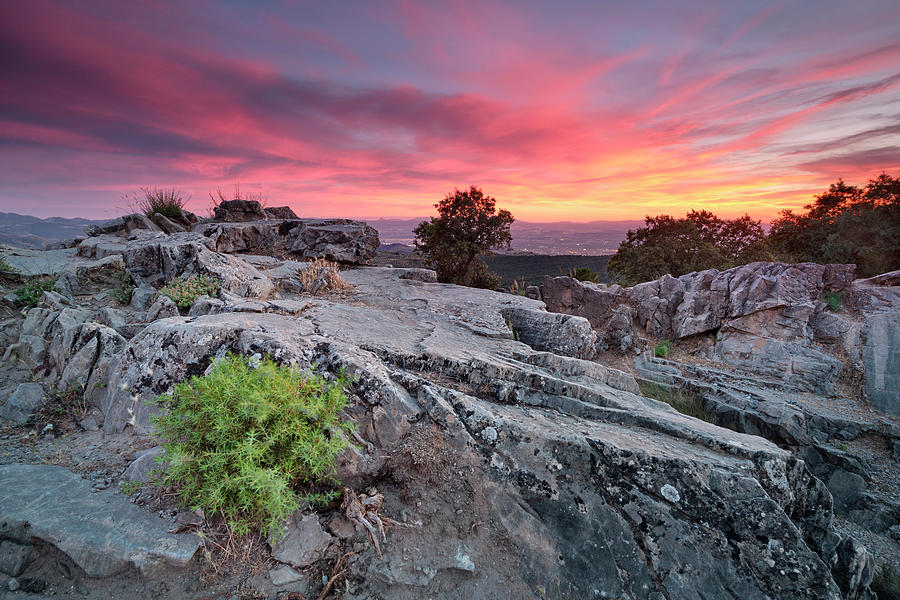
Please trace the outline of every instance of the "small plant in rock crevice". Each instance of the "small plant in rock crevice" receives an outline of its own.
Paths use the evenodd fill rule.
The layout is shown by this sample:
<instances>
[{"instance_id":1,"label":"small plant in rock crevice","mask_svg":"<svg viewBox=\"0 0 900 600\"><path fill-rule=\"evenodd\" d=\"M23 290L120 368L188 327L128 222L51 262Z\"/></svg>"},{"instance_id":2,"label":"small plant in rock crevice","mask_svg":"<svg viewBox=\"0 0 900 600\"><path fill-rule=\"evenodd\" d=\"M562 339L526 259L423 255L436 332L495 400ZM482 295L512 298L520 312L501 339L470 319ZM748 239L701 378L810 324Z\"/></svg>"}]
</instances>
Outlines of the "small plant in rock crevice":
<instances>
[{"instance_id":1,"label":"small plant in rock crevice","mask_svg":"<svg viewBox=\"0 0 900 600\"><path fill-rule=\"evenodd\" d=\"M207 295L213 297L218 295L222 284L217 278L206 275L196 275L194 276L181 276L172 280L165 286L159 290L158 295L170 297L177 307L182 310L188 309L200 296Z\"/></svg>"},{"instance_id":2,"label":"small plant in rock crevice","mask_svg":"<svg viewBox=\"0 0 900 600\"><path fill-rule=\"evenodd\" d=\"M654 347L654 356L662 358L666 358L669 354L674 344L671 340L663 340Z\"/></svg>"},{"instance_id":3,"label":"small plant in rock crevice","mask_svg":"<svg viewBox=\"0 0 900 600\"><path fill-rule=\"evenodd\" d=\"M19 272L15 268L10 265L5 261L4 257L0 256L0 273L7 273L11 274Z\"/></svg>"},{"instance_id":4,"label":"small plant in rock crevice","mask_svg":"<svg viewBox=\"0 0 900 600\"><path fill-rule=\"evenodd\" d=\"M681 413L713 424L717 423L715 415L707 411L702 398L698 395L680 388L667 386L654 383L641 383L640 388L641 394L646 397L665 402Z\"/></svg>"},{"instance_id":5,"label":"small plant in rock crevice","mask_svg":"<svg viewBox=\"0 0 900 600\"><path fill-rule=\"evenodd\" d=\"M833 291L825 293L824 297L828 310L835 312L839 312L842 307L842 293L839 291Z\"/></svg>"},{"instance_id":6,"label":"small plant in rock crevice","mask_svg":"<svg viewBox=\"0 0 900 600\"><path fill-rule=\"evenodd\" d=\"M337 263L331 262L323 258L317 258L304 268L299 271L297 276L303 290L308 293L315 295L331 291L345 291L353 288L341 276Z\"/></svg>"},{"instance_id":7,"label":"small plant in rock crevice","mask_svg":"<svg viewBox=\"0 0 900 600\"><path fill-rule=\"evenodd\" d=\"M36 307L42 296L45 291L52 291L58 279L57 277L47 279L43 278L38 278L32 279L15 290L16 300L19 305L30 309Z\"/></svg>"},{"instance_id":8,"label":"small plant in rock crevice","mask_svg":"<svg viewBox=\"0 0 900 600\"><path fill-rule=\"evenodd\" d=\"M136 287L130 274L126 271L118 271L111 275L113 285L111 291L111 295L114 300L120 304L127 305L130 303L132 295Z\"/></svg>"},{"instance_id":9,"label":"small plant in rock crevice","mask_svg":"<svg viewBox=\"0 0 900 600\"><path fill-rule=\"evenodd\" d=\"M282 533L285 521L304 501L314 504L327 504L336 498L334 472L336 459L349 444L347 435L352 432L352 424L342 419L341 414L348 401L343 389L349 383L343 373L331 381L320 375L280 365L267 358L230 355L214 363L208 374L176 385L172 394L161 396L158 401L166 410L153 420L164 449L165 473L163 483L174 485L181 503L191 508L200 508L208 515L222 515L234 533L240 535L258 528L268 535Z\"/></svg>"}]
</instances>

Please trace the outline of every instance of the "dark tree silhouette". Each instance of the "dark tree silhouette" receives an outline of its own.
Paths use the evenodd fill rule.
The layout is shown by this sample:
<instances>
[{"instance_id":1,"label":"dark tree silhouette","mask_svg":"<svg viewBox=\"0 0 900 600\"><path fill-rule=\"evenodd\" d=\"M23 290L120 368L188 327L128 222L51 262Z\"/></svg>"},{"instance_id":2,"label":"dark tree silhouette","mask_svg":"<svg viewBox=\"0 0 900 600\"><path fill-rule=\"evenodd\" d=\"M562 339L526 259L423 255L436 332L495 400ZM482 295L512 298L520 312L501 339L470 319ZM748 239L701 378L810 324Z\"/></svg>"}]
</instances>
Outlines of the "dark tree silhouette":
<instances>
[{"instance_id":1,"label":"dark tree silhouette","mask_svg":"<svg viewBox=\"0 0 900 600\"><path fill-rule=\"evenodd\" d=\"M515 220L509 211L495 209L495 199L485 195L478 187L472 186L466 191L456 190L434 205L438 211L438 217L432 217L430 222L423 221L414 229L416 250L424 259L425 264L435 269L439 281L483 288L496 288L499 284L499 277L489 272L480 257L495 248L510 247L511 240L510 225Z\"/></svg>"},{"instance_id":2,"label":"dark tree silhouette","mask_svg":"<svg viewBox=\"0 0 900 600\"><path fill-rule=\"evenodd\" d=\"M900 179L882 173L862 188L848 185L841 180L831 185L826 192L817 196L812 204L805 206L806 214L797 214L790 210L782 211L781 217L773 222L769 237L772 248L781 260L826 263L853 263L857 265L857 274L866 277L889 271L900 269Z\"/></svg>"},{"instance_id":3,"label":"dark tree silhouette","mask_svg":"<svg viewBox=\"0 0 900 600\"><path fill-rule=\"evenodd\" d=\"M608 265L608 272L616 281L628 285L651 280L669 274L676 277L689 272L713 268L724 269L754 261L771 259L762 225L746 215L734 220L722 219L705 210L697 211L691 210L684 219L665 215L645 218L645 227L629 231Z\"/></svg>"}]
</instances>

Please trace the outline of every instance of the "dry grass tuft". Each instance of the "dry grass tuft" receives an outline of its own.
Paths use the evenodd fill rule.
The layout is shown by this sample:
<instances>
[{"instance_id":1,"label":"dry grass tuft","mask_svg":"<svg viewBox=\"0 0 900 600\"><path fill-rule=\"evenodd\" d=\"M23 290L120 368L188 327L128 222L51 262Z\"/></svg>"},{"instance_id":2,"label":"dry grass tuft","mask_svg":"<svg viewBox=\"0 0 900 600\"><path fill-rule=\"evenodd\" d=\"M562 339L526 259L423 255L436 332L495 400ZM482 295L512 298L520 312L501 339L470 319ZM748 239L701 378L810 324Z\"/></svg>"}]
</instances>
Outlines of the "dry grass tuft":
<instances>
[{"instance_id":1,"label":"dry grass tuft","mask_svg":"<svg viewBox=\"0 0 900 600\"><path fill-rule=\"evenodd\" d=\"M298 275L298 279L304 291L313 295L317 295L331 291L341 292L351 290L352 286L342 279L337 263L331 262L321 258L317 258L305 268L299 271Z\"/></svg>"}]
</instances>

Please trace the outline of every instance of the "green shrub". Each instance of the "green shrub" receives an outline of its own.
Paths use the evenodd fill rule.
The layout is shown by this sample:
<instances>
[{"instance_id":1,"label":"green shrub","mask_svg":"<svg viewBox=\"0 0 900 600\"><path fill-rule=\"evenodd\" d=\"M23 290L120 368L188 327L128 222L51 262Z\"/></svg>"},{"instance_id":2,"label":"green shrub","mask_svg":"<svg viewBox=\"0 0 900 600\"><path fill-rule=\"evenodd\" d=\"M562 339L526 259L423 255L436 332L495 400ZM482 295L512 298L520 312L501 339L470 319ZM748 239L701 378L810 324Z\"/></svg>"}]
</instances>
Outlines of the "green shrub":
<instances>
[{"instance_id":1,"label":"green shrub","mask_svg":"<svg viewBox=\"0 0 900 600\"><path fill-rule=\"evenodd\" d=\"M125 305L130 303L133 292L136 287L130 274L125 271L118 271L112 275L113 283L111 294L114 300L120 304Z\"/></svg>"},{"instance_id":2,"label":"green shrub","mask_svg":"<svg viewBox=\"0 0 900 600\"><path fill-rule=\"evenodd\" d=\"M183 209L187 200L174 188L141 188L141 192L144 196L137 199L137 209L149 218L156 214L160 214L170 219L177 221L181 220L183 216Z\"/></svg>"},{"instance_id":3,"label":"green shrub","mask_svg":"<svg viewBox=\"0 0 900 600\"><path fill-rule=\"evenodd\" d=\"M654 356L663 358L667 357L673 346L673 342L670 340L663 340L654 347Z\"/></svg>"},{"instance_id":4,"label":"green shrub","mask_svg":"<svg viewBox=\"0 0 900 600\"><path fill-rule=\"evenodd\" d=\"M643 396L667 403L680 413L711 423L717 423L715 415L706 411L702 398L683 389L651 383L640 384L640 391Z\"/></svg>"},{"instance_id":5,"label":"green shrub","mask_svg":"<svg viewBox=\"0 0 900 600\"><path fill-rule=\"evenodd\" d=\"M4 260L4 257L0 257L0 273L15 273L18 271Z\"/></svg>"},{"instance_id":6,"label":"green shrub","mask_svg":"<svg viewBox=\"0 0 900 600\"><path fill-rule=\"evenodd\" d=\"M824 299L826 303L829 310L833 312L840 312L842 305L842 293L838 291L833 291L825 294Z\"/></svg>"},{"instance_id":7,"label":"green shrub","mask_svg":"<svg viewBox=\"0 0 900 600\"><path fill-rule=\"evenodd\" d=\"M176 485L180 502L191 508L201 508L208 514L221 514L236 533L246 533L258 526L267 534L281 533L285 521L298 507L301 500L326 504L338 495L329 488L337 483L333 476L336 458L349 445L344 433L351 432L352 425L339 416L347 402L343 389L348 382L343 373L332 383L322 376L279 365L268 358L260 360L230 355L215 363L209 374L176 385L173 394L161 396L159 402L168 410L152 420L165 450L164 461L167 467L163 482Z\"/></svg>"},{"instance_id":8,"label":"green shrub","mask_svg":"<svg viewBox=\"0 0 900 600\"><path fill-rule=\"evenodd\" d=\"M17 288L15 292L18 304L26 307L30 309L36 306L44 292L53 290L58 279L57 277L46 279L37 278L29 281L24 285Z\"/></svg>"},{"instance_id":9,"label":"green shrub","mask_svg":"<svg viewBox=\"0 0 900 600\"><path fill-rule=\"evenodd\" d=\"M172 280L157 293L171 298L179 309L188 309L202 294L214 297L218 295L221 285L220 281L214 277L205 275L198 275L194 276L181 276Z\"/></svg>"},{"instance_id":10,"label":"green shrub","mask_svg":"<svg viewBox=\"0 0 900 600\"><path fill-rule=\"evenodd\" d=\"M600 281L600 275L592 269L588 267L581 267L570 270L569 276L580 281L596 283Z\"/></svg>"}]
</instances>

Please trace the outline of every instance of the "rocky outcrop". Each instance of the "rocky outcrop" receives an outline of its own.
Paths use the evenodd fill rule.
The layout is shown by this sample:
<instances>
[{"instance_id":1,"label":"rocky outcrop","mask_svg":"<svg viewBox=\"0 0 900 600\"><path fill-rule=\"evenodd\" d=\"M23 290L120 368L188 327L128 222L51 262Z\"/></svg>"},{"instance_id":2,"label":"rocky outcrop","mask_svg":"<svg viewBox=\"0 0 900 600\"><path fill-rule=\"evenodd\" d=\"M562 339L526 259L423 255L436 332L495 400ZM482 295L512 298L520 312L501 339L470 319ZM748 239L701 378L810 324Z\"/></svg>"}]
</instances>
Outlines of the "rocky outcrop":
<instances>
[{"instance_id":1,"label":"rocky outcrop","mask_svg":"<svg viewBox=\"0 0 900 600\"><path fill-rule=\"evenodd\" d=\"M237 199L222 201L214 207L214 220L221 222L242 222L266 220L268 217L258 201L248 200Z\"/></svg>"},{"instance_id":2,"label":"rocky outcrop","mask_svg":"<svg viewBox=\"0 0 900 600\"><path fill-rule=\"evenodd\" d=\"M336 475L343 484L360 491L376 485L380 510L402 525L390 529L377 552L340 512L294 514L286 539L272 542L273 560L284 563L266 575L267 585L289 586L315 598L328 560L346 560L346 598L521 598L549 588L559 598L789 598L871 600L872 557L860 543L838 531L833 510L888 524L892 512L871 502L859 484L866 470L830 447L832 434L881 433L891 426L797 403L812 367L797 364L789 374L737 376L741 369L717 369L708 362L732 360L751 335L813 352L826 337L835 348L855 348L870 335L857 317L823 311L820 295L846 284L845 269L810 266L763 266L723 273L709 272L622 289L551 279L541 291L545 300L583 315L548 312L541 300L435 282L430 271L363 267L339 272L348 286L338 294L315 296L291 285L309 264L266 256L222 254L225 231L251 231L257 222L171 234L136 232L117 237L121 246L114 255L140 286L122 315L49 292L18 326L20 350L43 366L49 383L87 380L84 401L95 407L105 440L134 438L131 467L118 470L124 480L144 481L161 451L149 438L159 397L229 352L262 356L331 376L343 369L352 379L346 416L357 424L355 444L341 456ZM184 566L197 547L159 529L156 517L58 467L23 467L0 467L0 521L19 524L16 536L0 528L0 552L18 572L33 553L56 548L92 577ZM349 221L283 221L276 242L312 240L302 254L343 244L345 255L362 261L371 234ZM595 360L606 349L634 351L658 335L697 340L707 363L669 361L643 354L633 363L638 377ZM181 274L214 274L224 282L221 298L200 297L183 317L164 300L150 306L155 288ZM641 394L640 380L693 389L725 428L692 418ZM862 303L861 284L842 288L847 305ZM798 456L791 447L815 449Z\"/></svg>"},{"instance_id":3,"label":"rocky outcrop","mask_svg":"<svg viewBox=\"0 0 900 600\"><path fill-rule=\"evenodd\" d=\"M168 532L172 525L134 506L124 497L109 490L96 492L88 482L64 468L46 465L2 465L0 469L0 541L24 548L23 558L17 566L18 575L27 569L30 563L39 561L45 545L59 548L86 577L106 577L120 573L139 573L146 576L167 567L185 567L201 545L198 537L191 535L174 535Z\"/></svg>"},{"instance_id":4,"label":"rocky outcrop","mask_svg":"<svg viewBox=\"0 0 900 600\"><path fill-rule=\"evenodd\" d=\"M287 235L289 250L305 258L323 258L345 263L362 264L374 257L380 244L377 231L363 222L344 219L306 219L294 221L286 221L282 223L279 230L282 235Z\"/></svg>"},{"instance_id":5,"label":"rocky outcrop","mask_svg":"<svg viewBox=\"0 0 900 600\"><path fill-rule=\"evenodd\" d=\"M769 377L782 378L798 390L833 394L835 380L841 372L841 362L822 351L813 344L816 319L824 310L822 294L848 288L853 280L854 265L754 263L721 272L712 270L688 274L677 278L668 276L629 288L581 282L567 277L546 277L540 294L549 310L587 317L608 347L623 351L646 348L650 340L679 339L703 335L715 336L708 353L721 362Z\"/></svg>"},{"instance_id":6,"label":"rocky outcrop","mask_svg":"<svg viewBox=\"0 0 900 600\"><path fill-rule=\"evenodd\" d=\"M118 355L102 407L108 433L127 428L147 432L154 407L146 402L193 374L202 373L216 356L228 352L267 354L284 363L330 371L343 368L356 377L351 413L365 443L345 455L337 475L346 483L360 488L377 481L387 506L416 526L391 530L382 561L372 549L354 561L350 569L364 580L366 594L397 598L442 597L517 597L558 580L561 597L672 597L865 598L872 558L856 543L837 534L831 524L831 495L799 460L769 442L685 417L664 404L641 397L631 375L577 358L583 347L542 349L537 332L533 347L517 340L507 324L511 317L538 330L540 303L526 298L401 278L395 269L361 269L344 273L357 293L348 304L314 297L298 314L226 312L211 316L169 318L152 323ZM323 552L328 536L309 521L310 532ZM548 313L545 325L565 327L566 320ZM288 559L291 565L316 559L305 555ZM570 318L580 332L582 319Z\"/></svg>"},{"instance_id":7,"label":"rocky outcrop","mask_svg":"<svg viewBox=\"0 0 900 600\"><path fill-rule=\"evenodd\" d=\"M212 239L211 249L221 253L252 252L263 254L272 251L276 241L276 231L271 223L257 221L244 223L205 223L196 225L192 230Z\"/></svg>"},{"instance_id":8,"label":"rocky outcrop","mask_svg":"<svg viewBox=\"0 0 900 600\"><path fill-rule=\"evenodd\" d=\"M298 217L289 206L281 206L279 207L265 207L264 210L269 219L298 219Z\"/></svg>"}]
</instances>

